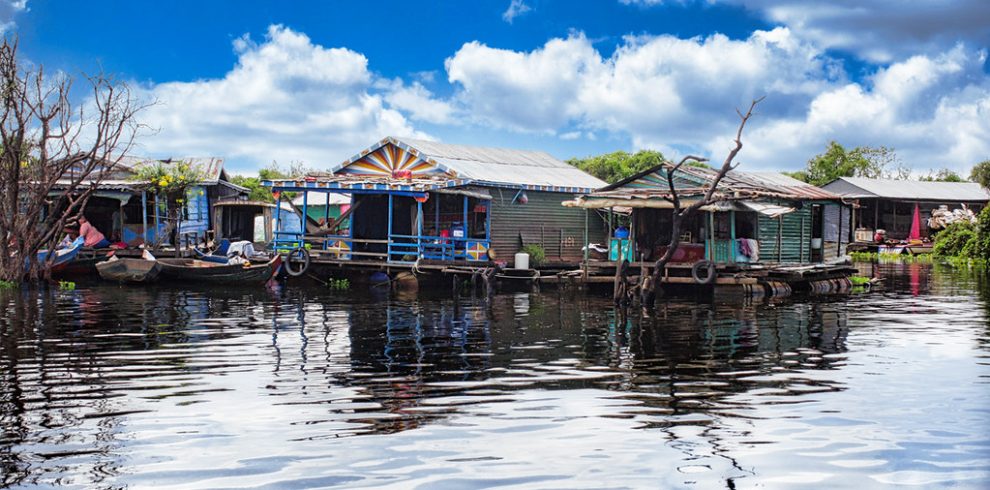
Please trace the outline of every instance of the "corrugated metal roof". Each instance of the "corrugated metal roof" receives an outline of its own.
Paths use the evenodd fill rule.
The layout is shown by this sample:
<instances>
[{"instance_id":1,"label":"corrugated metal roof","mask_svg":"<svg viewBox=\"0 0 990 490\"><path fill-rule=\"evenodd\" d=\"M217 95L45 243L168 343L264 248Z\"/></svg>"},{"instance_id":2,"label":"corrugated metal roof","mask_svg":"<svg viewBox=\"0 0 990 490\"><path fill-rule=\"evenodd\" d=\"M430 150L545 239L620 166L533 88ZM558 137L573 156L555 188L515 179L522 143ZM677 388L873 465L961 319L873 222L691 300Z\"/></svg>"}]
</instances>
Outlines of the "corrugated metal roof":
<instances>
[{"instance_id":1,"label":"corrugated metal roof","mask_svg":"<svg viewBox=\"0 0 990 490\"><path fill-rule=\"evenodd\" d=\"M983 202L990 201L990 193L978 183L964 182L928 182L905 180L874 179L854 177L842 177L822 187L827 190L846 197L857 198L881 198L911 200L921 200L955 202Z\"/></svg>"},{"instance_id":2,"label":"corrugated metal roof","mask_svg":"<svg viewBox=\"0 0 990 490\"><path fill-rule=\"evenodd\" d=\"M527 186L544 186L572 190L576 189L588 191L605 186L605 182L580 170L575 167L552 156L546 152L500 148L447 144L423 140L387 137L345 162L330 169L334 173L359 160L366 155L389 143L410 147L416 151L418 157L462 178L479 183L504 184Z\"/></svg>"},{"instance_id":3,"label":"corrugated metal roof","mask_svg":"<svg viewBox=\"0 0 990 490\"><path fill-rule=\"evenodd\" d=\"M795 200L839 200L840 196L817 187L779 173L767 172L746 172L734 170L725 175L719 183L718 194L726 196L737 194ZM594 196L605 196L614 198L625 195L649 199L655 198L662 199L670 197L669 186L666 176L668 171L673 165L665 163L593 193ZM676 171L674 182L680 196L693 196L705 193L717 174L716 170L709 168L683 166Z\"/></svg>"}]
</instances>

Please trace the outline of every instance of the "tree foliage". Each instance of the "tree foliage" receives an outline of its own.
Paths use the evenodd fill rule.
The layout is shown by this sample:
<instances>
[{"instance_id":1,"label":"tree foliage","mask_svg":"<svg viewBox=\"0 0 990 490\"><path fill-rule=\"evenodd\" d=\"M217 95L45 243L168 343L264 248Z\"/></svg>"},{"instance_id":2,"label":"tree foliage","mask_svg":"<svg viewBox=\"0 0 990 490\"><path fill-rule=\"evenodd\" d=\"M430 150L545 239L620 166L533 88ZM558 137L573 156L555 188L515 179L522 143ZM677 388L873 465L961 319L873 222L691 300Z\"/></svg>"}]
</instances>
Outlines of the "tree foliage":
<instances>
[{"instance_id":1,"label":"tree foliage","mask_svg":"<svg viewBox=\"0 0 990 490\"><path fill-rule=\"evenodd\" d=\"M259 169L257 177L252 176L236 175L231 178L231 182L237 185L247 188L249 191L248 199L256 201L274 203L275 201L270 189L261 185L261 181L294 178L305 176L310 170L305 167L300 163L292 163L287 168L283 168L276 161L266 167Z\"/></svg>"},{"instance_id":2,"label":"tree foliage","mask_svg":"<svg viewBox=\"0 0 990 490\"><path fill-rule=\"evenodd\" d=\"M619 151L580 159L576 158L568 159L568 163L608 183L615 183L638 173L660 165L665 159L661 152L652 150L640 150L634 154L630 154L624 151Z\"/></svg>"},{"instance_id":3,"label":"tree foliage","mask_svg":"<svg viewBox=\"0 0 990 490\"><path fill-rule=\"evenodd\" d=\"M792 177L819 186L826 184L840 177L856 177L894 179L902 180L910 177L910 169L906 167L900 162L893 149L882 146L878 147L858 147L848 150L836 141L830 141L824 152L810 159L807 163L806 170L788 173Z\"/></svg>"},{"instance_id":4,"label":"tree foliage","mask_svg":"<svg viewBox=\"0 0 990 490\"><path fill-rule=\"evenodd\" d=\"M926 175L919 178L920 181L937 182L966 182L966 180L957 173L946 168L936 170L932 170Z\"/></svg>"},{"instance_id":5,"label":"tree foliage","mask_svg":"<svg viewBox=\"0 0 990 490\"><path fill-rule=\"evenodd\" d=\"M975 165L972 170L969 177L970 181L979 183L985 188L990 188L990 160L985 160Z\"/></svg>"}]
</instances>

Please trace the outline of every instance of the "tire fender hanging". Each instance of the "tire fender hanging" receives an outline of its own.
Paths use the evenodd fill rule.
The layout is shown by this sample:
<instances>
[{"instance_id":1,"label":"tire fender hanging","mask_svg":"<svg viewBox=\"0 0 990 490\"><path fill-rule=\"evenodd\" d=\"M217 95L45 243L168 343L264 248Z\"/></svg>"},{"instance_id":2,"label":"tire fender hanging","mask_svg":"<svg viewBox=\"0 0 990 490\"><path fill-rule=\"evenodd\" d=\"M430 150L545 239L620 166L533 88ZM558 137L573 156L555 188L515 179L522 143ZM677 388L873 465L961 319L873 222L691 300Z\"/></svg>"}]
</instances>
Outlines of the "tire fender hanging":
<instances>
[{"instance_id":1,"label":"tire fender hanging","mask_svg":"<svg viewBox=\"0 0 990 490\"><path fill-rule=\"evenodd\" d=\"M703 284L711 284L715 279L717 274L715 265L713 262L706 260L702 260L693 264L691 271L692 277L696 283Z\"/></svg>"}]
</instances>

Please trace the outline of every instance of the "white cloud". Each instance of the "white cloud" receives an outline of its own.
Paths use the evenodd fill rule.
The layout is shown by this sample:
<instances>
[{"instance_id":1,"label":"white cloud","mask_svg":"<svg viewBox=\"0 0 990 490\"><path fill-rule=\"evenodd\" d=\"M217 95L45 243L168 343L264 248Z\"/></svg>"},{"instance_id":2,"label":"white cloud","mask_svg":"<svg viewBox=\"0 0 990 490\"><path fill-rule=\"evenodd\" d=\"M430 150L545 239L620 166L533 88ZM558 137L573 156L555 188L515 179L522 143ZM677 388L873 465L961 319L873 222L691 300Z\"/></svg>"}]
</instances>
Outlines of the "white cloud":
<instances>
[{"instance_id":1,"label":"white cloud","mask_svg":"<svg viewBox=\"0 0 990 490\"><path fill-rule=\"evenodd\" d=\"M746 40L733 40L719 34L703 38L682 39L671 36L628 36L610 57L604 58L580 32L528 52L495 49L477 42L467 43L446 61L449 81L458 87L456 100L477 124L519 131L556 135L567 141L588 130L628 136L636 148L657 148L673 157L691 150L721 159L729 148L738 123L735 108L743 109L755 98L766 95L744 138L745 148L741 158L753 168L796 169L833 139L850 146L893 146L905 163L923 169L946 166L961 171L990 155L990 80L982 69L987 53L974 51L961 44L938 55L913 57L878 70L858 83L850 82L839 64L818 47L795 36L788 28L777 28L771 31L756 31Z\"/></svg>"},{"instance_id":2,"label":"white cloud","mask_svg":"<svg viewBox=\"0 0 990 490\"><path fill-rule=\"evenodd\" d=\"M970 51L960 46L934 57L916 56L878 71L861 84L847 84L825 91L812 100L802 118L783 118L766 122L750 133L750 156L760 161L774 161L790 154L790 159L802 162L810 155L821 151L826 141L834 139L848 146L893 146L903 161L916 169L949 168L965 174L974 163L990 157L990 80L982 70L987 53Z\"/></svg>"},{"instance_id":3,"label":"white cloud","mask_svg":"<svg viewBox=\"0 0 990 490\"><path fill-rule=\"evenodd\" d=\"M872 62L888 63L917 53L934 54L950 48L961 40L974 45L986 46L990 40L990 2L983 0L873 0L865 2L861 0L831 0L827 2L810 2L803 0L720 0L726 3L737 4L760 13L769 20L788 27L802 38L812 41L822 47L846 50Z\"/></svg>"},{"instance_id":4,"label":"white cloud","mask_svg":"<svg viewBox=\"0 0 990 490\"><path fill-rule=\"evenodd\" d=\"M391 107L407 112L412 119L438 124L451 124L455 122L453 116L454 109L449 103L436 99L420 82L414 82L406 87L399 81L395 88L388 93L386 100Z\"/></svg>"},{"instance_id":5,"label":"white cloud","mask_svg":"<svg viewBox=\"0 0 990 490\"><path fill-rule=\"evenodd\" d=\"M510 4L506 11L502 15L503 20L511 24L516 17L532 10L530 6L526 5L523 0L511 0Z\"/></svg>"},{"instance_id":6,"label":"white cloud","mask_svg":"<svg viewBox=\"0 0 990 490\"><path fill-rule=\"evenodd\" d=\"M238 58L236 66L222 78L158 84L147 88L147 96L160 102L140 115L145 123L161 130L156 136L144 138L136 152L154 155L219 155L248 166L264 165L274 160L281 162L299 161L316 168L323 168L349 157L357 150L387 135L429 137L415 130L403 114L385 102L388 93L377 89L377 81L368 68L368 60L361 54L345 48L326 48L313 44L306 35L281 26L271 26L263 43L255 44L247 35L233 42ZM403 90L428 101L426 90L416 84ZM421 111L436 116L441 110L428 106ZM398 95L399 104L408 102L409 96Z\"/></svg>"},{"instance_id":7,"label":"white cloud","mask_svg":"<svg viewBox=\"0 0 990 490\"><path fill-rule=\"evenodd\" d=\"M16 15L27 11L27 0L0 0L0 35L13 29L16 25L14 18Z\"/></svg>"}]
</instances>

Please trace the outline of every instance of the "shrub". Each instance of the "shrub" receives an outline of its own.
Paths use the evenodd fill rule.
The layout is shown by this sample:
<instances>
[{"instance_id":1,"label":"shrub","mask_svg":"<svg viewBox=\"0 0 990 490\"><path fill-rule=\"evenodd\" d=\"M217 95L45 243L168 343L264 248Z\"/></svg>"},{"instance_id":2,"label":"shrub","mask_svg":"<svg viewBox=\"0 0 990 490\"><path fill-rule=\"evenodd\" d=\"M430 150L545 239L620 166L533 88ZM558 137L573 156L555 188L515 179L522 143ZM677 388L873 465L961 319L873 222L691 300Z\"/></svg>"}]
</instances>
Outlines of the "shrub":
<instances>
[{"instance_id":1,"label":"shrub","mask_svg":"<svg viewBox=\"0 0 990 490\"><path fill-rule=\"evenodd\" d=\"M536 267L542 265L545 260L545 252L542 246L535 244L529 244L522 247L520 251L526 253L530 256L530 263L531 267Z\"/></svg>"},{"instance_id":2,"label":"shrub","mask_svg":"<svg viewBox=\"0 0 990 490\"><path fill-rule=\"evenodd\" d=\"M977 242L977 227L967 222L957 222L951 224L937 234L934 241L932 250L933 254L940 257L967 256L966 254L974 253L978 247Z\"/></svg>"}]
</instances>

